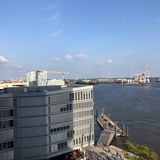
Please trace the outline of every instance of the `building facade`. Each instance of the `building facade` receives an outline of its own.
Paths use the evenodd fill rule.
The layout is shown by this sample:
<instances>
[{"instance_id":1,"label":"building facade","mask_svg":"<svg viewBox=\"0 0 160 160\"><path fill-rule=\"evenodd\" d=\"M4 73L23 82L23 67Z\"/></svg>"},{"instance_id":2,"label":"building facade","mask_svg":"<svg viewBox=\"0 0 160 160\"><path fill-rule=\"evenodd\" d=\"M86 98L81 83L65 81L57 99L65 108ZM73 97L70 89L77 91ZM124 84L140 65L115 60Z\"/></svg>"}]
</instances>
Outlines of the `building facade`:
<instances>
[{"instance_id":1,"label":"building facade","mask_svg":"<svg viewBox=\"0 0 160 160\"><path fill-rule=\"evenodd\" d=\"M14 158L14 117L13 119L14 114L13 105L13 98L11 94L0 94L0 160L13 160Z\"/></svg>"},{"instance_id":2,"label":"building facade","mask_svg":"<svg viewBox=\"0 0 160 160\"><path fill-rule=\"evenodd\" d=\"M93 86L77 87L66 87L62 88L59 86L43 86L41 87L31 87L9 88L4 91L7 93L12 93L13 97L13 103L15 111L15 115L14 120L15 124L14 133L14 160L25 160L48 159L55 156L72 151L74 149L80 149L87 146L94 144L94 113L93 90Z\"/></svg>"}]
</instances>

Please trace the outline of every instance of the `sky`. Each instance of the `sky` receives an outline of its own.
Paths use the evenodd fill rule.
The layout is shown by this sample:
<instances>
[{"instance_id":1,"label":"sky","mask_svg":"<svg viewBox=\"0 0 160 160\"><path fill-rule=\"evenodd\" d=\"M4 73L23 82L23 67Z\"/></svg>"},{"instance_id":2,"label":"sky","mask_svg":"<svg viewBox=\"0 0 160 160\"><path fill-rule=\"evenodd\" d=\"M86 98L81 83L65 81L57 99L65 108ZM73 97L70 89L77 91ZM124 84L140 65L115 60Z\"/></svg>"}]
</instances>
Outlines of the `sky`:
<instances>
[{"instance_id":1,"label":"sky","mask_svg":"<svg viewBox=\"0 0 160 160\"><path fill-rule=\"evenodd\" d=\"M120 77L131 76L138 72L142 72L149 66L151 66L151 76L160 76L160 0L0 0L0 79L11 79L24 77L26 72L34 70L64 71L70 74L65 78L84 78L107 77Z\"/></svg>"}]
</instances>

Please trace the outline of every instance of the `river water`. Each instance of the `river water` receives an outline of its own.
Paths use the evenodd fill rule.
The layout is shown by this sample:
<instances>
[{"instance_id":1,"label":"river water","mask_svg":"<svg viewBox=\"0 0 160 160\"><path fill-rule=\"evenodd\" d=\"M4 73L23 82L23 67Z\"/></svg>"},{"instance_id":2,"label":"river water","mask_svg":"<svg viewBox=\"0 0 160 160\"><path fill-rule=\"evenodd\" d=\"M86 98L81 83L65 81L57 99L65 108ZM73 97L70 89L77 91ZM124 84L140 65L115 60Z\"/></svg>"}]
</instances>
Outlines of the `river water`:
<instances>
[{"instance_id":1,"label":"river water","mask_svg":"<svg viewBox=\"0 0 160 160\"><path fill-rule=\"evenodd\" d=\"M129 138L134 142L141 145L146 145L160 155L160 83L152 82L151 86L146 87L138 86L123 86L119 84L105 84L95 85L94 87L95 109L101 112L103 107L105 111L106 112L107 112L112 120L117 122L120 126L123 123L128 126L129 130ZM97 123L96 124L95 130L97 138L101 134L101 130Z\"/></svg>"}]
</instances>

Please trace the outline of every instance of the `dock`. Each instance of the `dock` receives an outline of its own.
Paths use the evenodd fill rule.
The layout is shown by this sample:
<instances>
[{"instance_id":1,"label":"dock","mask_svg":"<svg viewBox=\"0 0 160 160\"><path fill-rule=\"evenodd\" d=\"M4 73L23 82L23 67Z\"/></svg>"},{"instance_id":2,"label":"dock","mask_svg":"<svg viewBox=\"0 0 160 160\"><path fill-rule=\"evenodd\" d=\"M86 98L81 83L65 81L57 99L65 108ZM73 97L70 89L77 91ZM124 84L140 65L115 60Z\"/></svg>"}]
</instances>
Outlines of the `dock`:
<instances>
[{"instance_id":1,"label":"dock","mask_svg":"<svg viewBox=\"0 0 160 160\"><path fill-rule=\"evenodd\" d=\"M108 147L111 143L115 137L120 136L125 136L125 135L122 129L115 123L106 115L103 113L98 116L97 117L97 121L100 126L103 130L98 140L98 141L97 145L101 147L106 147L104 146Z\"/></svg>"}]
</instances>

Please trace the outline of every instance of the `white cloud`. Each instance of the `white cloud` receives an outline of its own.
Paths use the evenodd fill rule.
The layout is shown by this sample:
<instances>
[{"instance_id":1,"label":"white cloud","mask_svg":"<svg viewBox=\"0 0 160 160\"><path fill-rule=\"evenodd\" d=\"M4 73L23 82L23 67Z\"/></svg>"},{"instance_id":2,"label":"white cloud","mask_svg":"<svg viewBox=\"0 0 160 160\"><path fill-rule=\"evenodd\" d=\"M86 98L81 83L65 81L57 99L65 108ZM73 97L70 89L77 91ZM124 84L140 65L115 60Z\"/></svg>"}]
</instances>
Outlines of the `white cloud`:
<instances>
[{"instance_id":1,"label":"white cloud","mask_svg":"<svg viewBox=\"0 0 160 160\"><path fill-rule=\"evenodd\" d=\"M46 21L50 22L57 21L58 20L60 15L57 13L53 15L52 16L45 19Z\"/></svg>"},{"instance_id":2,"label":"white cloud","mask_svg":"<svg viewBox=\"0 0 160 160\"><path fill-rule=\"evenodd\" d=\"M22 65L16 64L15 63L15 67L18 68L22 68Z\"/></svg>"},{"instance_id":3,"label":"white cloud","mask_svg":"<svg viewBox=\"0 0 160 160\"><path fill-rule=\"evenodd\" d=\"M106 61L105 59L105 63L111 64L113 61L111 59L107 59Z\"/></svg>"},{"instance_id":4,"label":"white cloud","mask_svg":"<svg viewBox=\"0 0 160 160\"><path fill-rule=\"evenodd\" d=\"M56 61L60 61L60 58L54 57L53 59Z\"/></svg>"},{"instance_id":5,"label":"white cloud","mask_svg":"<svg viewBox=\"0 0 160 160\"><path fill-rule=\"evenodd\" d=\"M8 61L5 57L1 56L0 57L0 64L6 64Z\"/></svg>"},{"instance_id":6,"label":"white cloud","mask_svg":"<svg viewBox=\"0 0 160 160\"><path fill-rule=\"evenodd\" d=\"M53 37L58 37L62 31L63 30L58 30L54 32L50 35Z\"/></svg>"},{"instance_id":7,"label":"white cloud","mask_svg":"<svg viewBox=\"0 0 160 160\"><path fill-rule=\"evenodd\" d=\"M74 59L72 58L74 57L69 54L68 54L64 57L69 60Z\"/></svg>"},{"instance_id":8,"label":"white cloud","mask_svg":"<svg viewBox=\"0 0 160 160\"><path fill-rule=\"evenodd\" d=\"M87 55L83 53L79 54L76 54L75 57L77 58L84 59L88 58L88 55Z\"/></svg>"}]
</instances>

